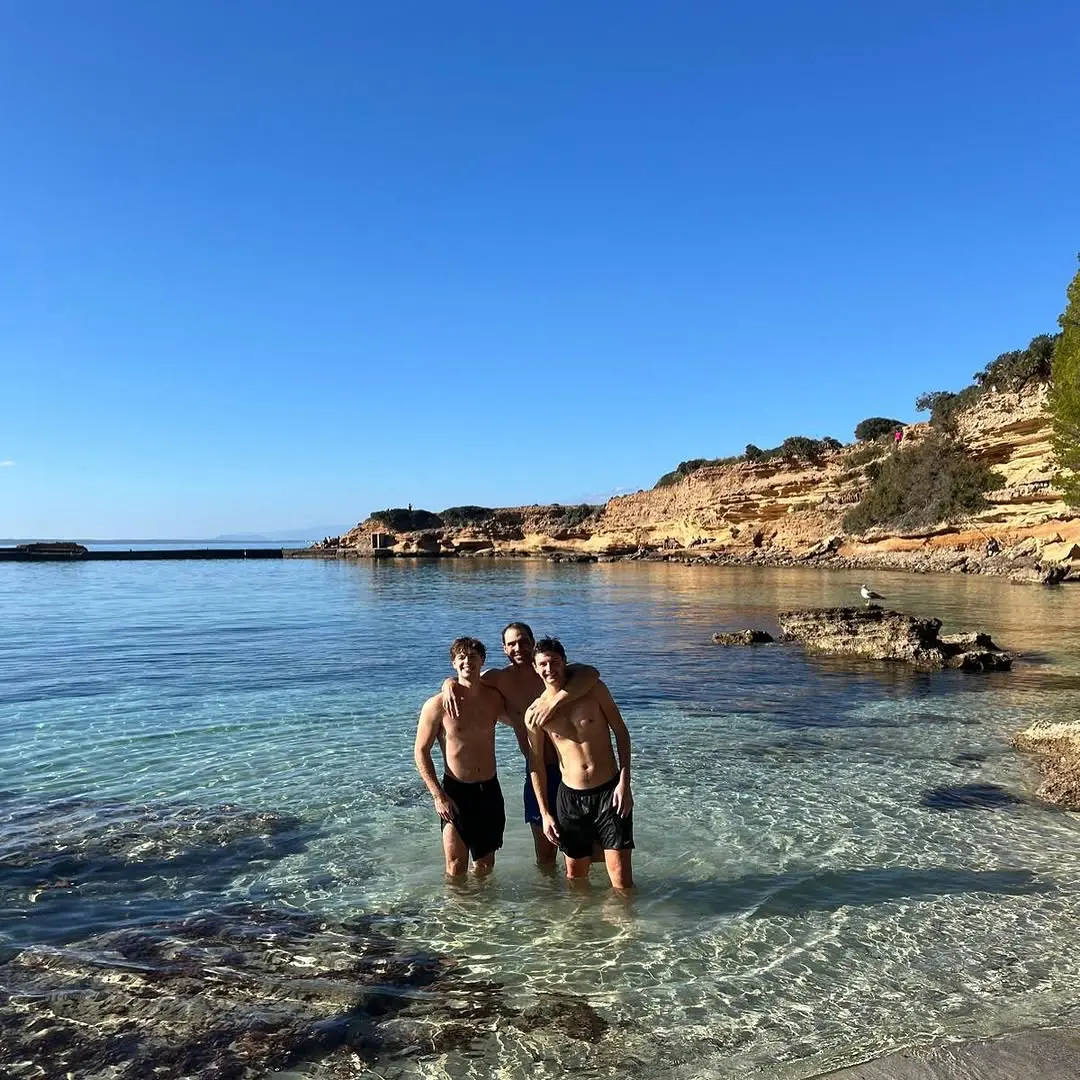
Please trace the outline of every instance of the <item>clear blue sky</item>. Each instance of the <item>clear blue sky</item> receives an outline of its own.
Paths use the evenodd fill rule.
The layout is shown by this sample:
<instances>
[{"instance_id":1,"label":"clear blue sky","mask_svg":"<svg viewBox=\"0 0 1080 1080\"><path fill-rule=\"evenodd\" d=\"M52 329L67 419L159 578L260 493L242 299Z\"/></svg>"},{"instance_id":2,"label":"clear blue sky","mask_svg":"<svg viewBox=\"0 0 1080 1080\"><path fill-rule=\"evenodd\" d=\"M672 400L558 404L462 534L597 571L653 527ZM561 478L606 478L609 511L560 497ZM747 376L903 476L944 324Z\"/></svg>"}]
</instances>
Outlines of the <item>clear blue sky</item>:
<instances>
[{"instance_id":1,"label":"clear blue sky","mask_svg":"<svg viewBox=\"0 0 1080 1080\"><path fill-rule=\"evenodd\" d=\"M875 413L909 419L919 391L960 387L992 357L1054 327L1080 244L1080 4L983 0L523 3L5 0L0 14L0 536L180 536L352 524L376 507L574 501L647 486L684 457L724 455L798 434L849 439L855 422Z\"/></svg>"}]
</instances>

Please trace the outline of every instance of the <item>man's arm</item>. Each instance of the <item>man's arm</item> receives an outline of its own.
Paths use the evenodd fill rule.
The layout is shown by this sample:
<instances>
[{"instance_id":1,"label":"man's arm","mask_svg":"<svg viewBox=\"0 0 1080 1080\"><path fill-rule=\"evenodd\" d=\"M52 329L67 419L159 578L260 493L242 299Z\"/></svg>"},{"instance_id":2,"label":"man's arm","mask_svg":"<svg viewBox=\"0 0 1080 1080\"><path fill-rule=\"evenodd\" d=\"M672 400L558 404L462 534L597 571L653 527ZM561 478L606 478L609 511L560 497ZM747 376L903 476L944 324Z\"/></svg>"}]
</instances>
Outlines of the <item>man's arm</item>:
<instances>
[{"instance_id":1,"label":"man's arm","mask_svg":"<svg viewBox=\"0 0 1080 1080\"><path fill-rule=\"evenodd\" d=\"M554 692L546 689L529 707L529 724L542 727L560 706L570 701L575 701L587 695L599 682L599 671L592 666L580 664L567 665L567 682L561 690Z\"/></svg>"},{"instance_id":2,"label":"man's arm","mask_svg":"<svg viewBox=\"0 0 1080 1080\"><path fill-rule=\"evenodd\" d=\"M530 777L536 797L542 820L544 834L552 844L558 845L559 837L556 821L548 805L547 776L547 769L545 761L544 744L547 737L541 728L528 728L528 741L530 772Z\"/></svg>"},{"instance_id":3,"label":"man's arm","mask_svg":"<svg viewBox=\"0 0 1080 1080\"><path fill-rule=\"evenodd\" d=\"M456 678L447 677L442 684L440 693L442 706L446 714L455 720L460 718L460 710L465 694L464 688L457 682ZM481 676L481 681L486 685L502 693L499 680L500 669L486 669Z\"/></svg>"},{"instance_id":4,"label":"man's arm","mask_svg":"<svg viewBox=\"0 0 1080 1080\"><path fill-rule=\"evenodd\" d=\"M442 727L442 700L437 696L427 701L421 710L414 747L414 760L418 771L433 800L436 811L441 818L449 822L457 813L457 806L446 794L438 780L431 754L432 748Z\"/></svg>"},{"instance_id":5,"label":"man's arm","mask_svg":"<svg viewBox=\"0 0 1080 1080\"><path fill-rule=\"evenodd\" d=\"M615 740L619 767L619 780L613 795L613 805L620 816L626 817L632 810L633 800L630 788L631 766L631 741L625 722L607 687L601 680L596 683L596 696Z\"/></svg>"}]
</instances>

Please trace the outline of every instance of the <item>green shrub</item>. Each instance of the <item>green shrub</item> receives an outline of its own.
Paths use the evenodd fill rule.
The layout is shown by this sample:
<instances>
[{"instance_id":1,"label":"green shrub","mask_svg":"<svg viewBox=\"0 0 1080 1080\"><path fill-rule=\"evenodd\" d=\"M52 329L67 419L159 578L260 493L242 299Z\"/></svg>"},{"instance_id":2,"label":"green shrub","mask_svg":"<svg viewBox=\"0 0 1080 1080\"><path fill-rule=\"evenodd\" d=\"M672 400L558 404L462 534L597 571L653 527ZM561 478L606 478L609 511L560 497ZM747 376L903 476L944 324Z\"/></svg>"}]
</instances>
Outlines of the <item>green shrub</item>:
<instances>
[{"instance_id":1,"label":"green shrub","mask_svg":"<svg viewBox=\"0 0 1080 1080\"><path fill-rule=\"evenodd\" d=\"M958 392L938 391L925 393L916 398L915 407L917 411L929 412L931 425L943 432L952 433L956 432L957 420L960 413L974 404L983 393L983 388L977 385L971 385Z\"/></svg>"},{"instance_id":2,"label":"green shrub","mask_svg":"<svg viewBox=\"0 0 1080 1080\"><path fill-rule=\"evenodd\" d=\"M854 429L855 438L861 442L868 442L886 436L891 436L898 430L902 429L904 425L902 421L881 417L870 417L860 422Z\"/></svg>"},{"instance_id":3,"label":"green shrub","mask_svg":"<svg viewBox=\"0 0 1080 1080\"><path fill-rule=\"evenodd\" d=\"M889 453L891 447L890 443L880 442L871 442L857 448L850 452L847 457L847 461L850 468L857 469Z\"/></svg>"},{"instance_id":4,"label":"green shrub","mask_svg":"<svg viewBox=\"0 0 1080 1080\"><path fill-rule=\"evenodd\" d=\"M548 508L551 515L559 519L565 527L575 527L599 512L603 507L599 505L583 504L571 506L563 506L559 504L553 504Z\"/></svg>"},{"instance_id":5,"label":"green shrub","mask_svg":"<svg viewBox=\"0 0 1080 1080\"><path fill-rule=\"evenodd\" d=\"M1001 354L973 376L979 387L1015 391L1030 383L1049 382L1052 374L1055 345L1060 335L1041 334L1033 338L1025 349L1012 351Z\"/></svg>"},{"instance_id":6,"label":"green shrub","mask_svg":"<svg viewBox=\"0 0 1080 1080\"><path fill-rule=\"evenodd\" d=\"M711 459L699 458L680 462L676 468L660 477L654 485L654 489L673 485L703 467L708 466L716 466L736 463L742 459L741 455Z\"/></svg>"},{"instance_id":7,"label":"green shrub","mask_svg":"<svg viewBox=\"0 0 1080 1080\"><path fill-rule=\"evenodd\" d=\"M1000 478L987 467L969 457L955 440L942 434L936 434L922 442L899 450L866 466L872 484L860 502L844 517L844 527L848 532L859 533L878 525L899 529L916 528L955 520L988 506L984 493L1000 486Z\"/></svg>"},{"instance_id":8,"label":"green shrub","mask_svg":"<svg viewBox=\"0 0 1080 1080\"><path fill-rule=\"evenodd\" d=\"M1057 478L1069 505L1080 506L1080 270L1068 285L1066 309L1058 320L1062 331L1057 340L1053 361L1053 379L1049 400L1053 429L1053 443L1057 464L1066 471Z\"/></svg>"},{"instance_id":9,"label":"green shrub","mask_svg":"<svg viewBox=\"0 0 1080 1080\"><path fill-rule=\"evenodd\" d=\"M439 516L445 525L455 527L476 524L490 520L494 517L496 511L492 508L470 505L465 505L448 508L440 512Z\"/></svg>"},{"instance_id":10,"label":"green shrub","mask_svg":"<svg viewBox=\"0 0 1080 1080\"><path fill-rule=\"evenodd\" d=\"M443 523L440 517L434 513L423 509L414 510L410 508L389 508L383 511L375 511L370 515L370 519L382 525L391 532L408 532L442 527Z\"/></svg>"},{"instance_id":11,"label":"green shrub","mask_svg":"<svg viewBox=\"0 0 1080 1080\"><path fill-rule=\"evenodd\" d=\"M766 452L754 444L747 443L743 456L746 461L754 462L762 460Z\"/></svg>"}]
</instances>

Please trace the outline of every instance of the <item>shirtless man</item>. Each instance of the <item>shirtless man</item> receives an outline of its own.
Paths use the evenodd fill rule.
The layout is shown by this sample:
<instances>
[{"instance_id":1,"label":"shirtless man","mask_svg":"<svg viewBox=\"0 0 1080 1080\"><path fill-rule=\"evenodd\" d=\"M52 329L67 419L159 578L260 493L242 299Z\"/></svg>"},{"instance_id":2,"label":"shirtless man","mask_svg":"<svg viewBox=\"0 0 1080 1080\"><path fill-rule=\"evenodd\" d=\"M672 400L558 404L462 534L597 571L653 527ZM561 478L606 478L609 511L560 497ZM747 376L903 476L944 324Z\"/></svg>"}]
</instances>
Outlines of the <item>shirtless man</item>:
<instances>
[{"instance_id":1,"label":"shirtless man","mask_svg":"<svg viewBox=\"0 0 1080 1080\"><path fill-rule=\"evenodd\" d=\"M631 857L633 838L630 775L631 744L626 725L605 684L600 680L588 694L541 719L531 707L525 716L530 746L531 777L537 797L547 838L561 847L566 859L567 878L576 879L588 877L594 842L600 842L612 887L622 890L633 887ZM558 639L544 638L534 646L534 664L548 691L559 692L566 682L566 653ZM544 743L552 742L559 758L562 779L552 811L544 761ZM618 754L618 764L610 742L613 734Z\"/></svg>"},{"instance_id":2,"label":"shirtless man","mask_svg":"<svg viewBox=\"0 0 1080 1080\"><path fill-rule=\"evenodd\" d=\"M513 727L528 768L529 746L524 723L525 712L532 705L537 723L544 723L564 704L587 695L597 684L600 675L596 669L586 665L569 665L565 685L553 691L548 691L533 665L534 634L524 622L512 622L504 628L502 635L503 651L509 661L509 667L484 671L481 682L497 691L503 698L506 721ZM544 867L554 867L558 848L544 833L541 811L527 770L523 795L525 821L531 826L537 864ZM553 798L560 781L558 759L553 745L549 742L544 746L548 788ZM449 678L443 685L443 709L450 716L456 715L463 693L458 682Z\"/></svg>"},{"instance_id":3,"label":"shirtless man","mask_svg":"<svg viewBox=\"0 0 1080 1080\"><path fill-rule=\"evenodd\" d=\"M467 872L471 855L475 875L488 875L494 867L496 850L502 846L505 823L504 802L496 771L495 726L504 710L502 697L479 680L487 650L476 638L462 637L450 644L450 657L461 693L458 712L452 716L444 709L441 693L429 698L421 709L414 749L414 760L442 823L442 840L447 876L457 877ZM437 739L446 765L441 785L438 779L430 752Z\"/></svg>"}]
</instances>

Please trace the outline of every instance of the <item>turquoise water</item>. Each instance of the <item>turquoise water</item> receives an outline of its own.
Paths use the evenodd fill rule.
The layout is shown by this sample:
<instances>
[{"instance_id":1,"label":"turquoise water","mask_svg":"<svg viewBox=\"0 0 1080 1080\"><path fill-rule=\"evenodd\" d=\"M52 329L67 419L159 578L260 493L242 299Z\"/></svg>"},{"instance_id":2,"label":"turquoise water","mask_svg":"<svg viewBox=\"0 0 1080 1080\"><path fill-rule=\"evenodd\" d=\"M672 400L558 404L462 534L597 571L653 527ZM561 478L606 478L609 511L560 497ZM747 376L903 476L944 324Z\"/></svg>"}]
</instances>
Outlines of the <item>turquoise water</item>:
<instances>
[{"instance_id":1,"label":"turquoise water","mask_svg":"<svg viewBox=\"0 0 1080 1080\"><path fill-rule=\"evenodd\" d=\"M1074 590L1034 590L980 578L873 575L891 607L944 618L947 629L983 629L1023 656L1012 673L919 675L901 666L819 659L787 646L721 650L708 644L712 630L772 625L780 608L856 602L859 577L841 573L627 564L573 566L519 561L345 562L0 565L0 745L4 788L20 800L165 801L287 811L310 825L304 846L267 865L237 866L215 888L230 897L272 898L333 916L379 911L403 916L408 933L523 1001L543 989L582 994L613 1027L596 1045L502 1029L479 1048L379 1066L381 1076L499 1076L624 1075L799 1077L930 1036L991 1033L1057 1022L1080 1009L1080 819L1031 801L1037 777L1030 761L1009 749L1010 736L1033 719L1072 716L1080 679L1080 614ZM624 712L634 741L638 894L628 905L612 895L597 873L591 892L577 895L532 867L530 834L519 818L523 768L511 738L500 735L499 758L511 825L492 881L453 890L444 885L435 817L411 762L417 709L449 671L445 645L459 633L478 635L497 656L499 628L511 617L563 638L572 656L598 665ZM134 881L122 911L86 897L4 907L0 944L74 940L115 920L146 916ZM952 788L976 784L1019 797L983 808L949 809ZM177 878L173 893L190 898L207 883Z\"/></svg>"}]
</instances>

